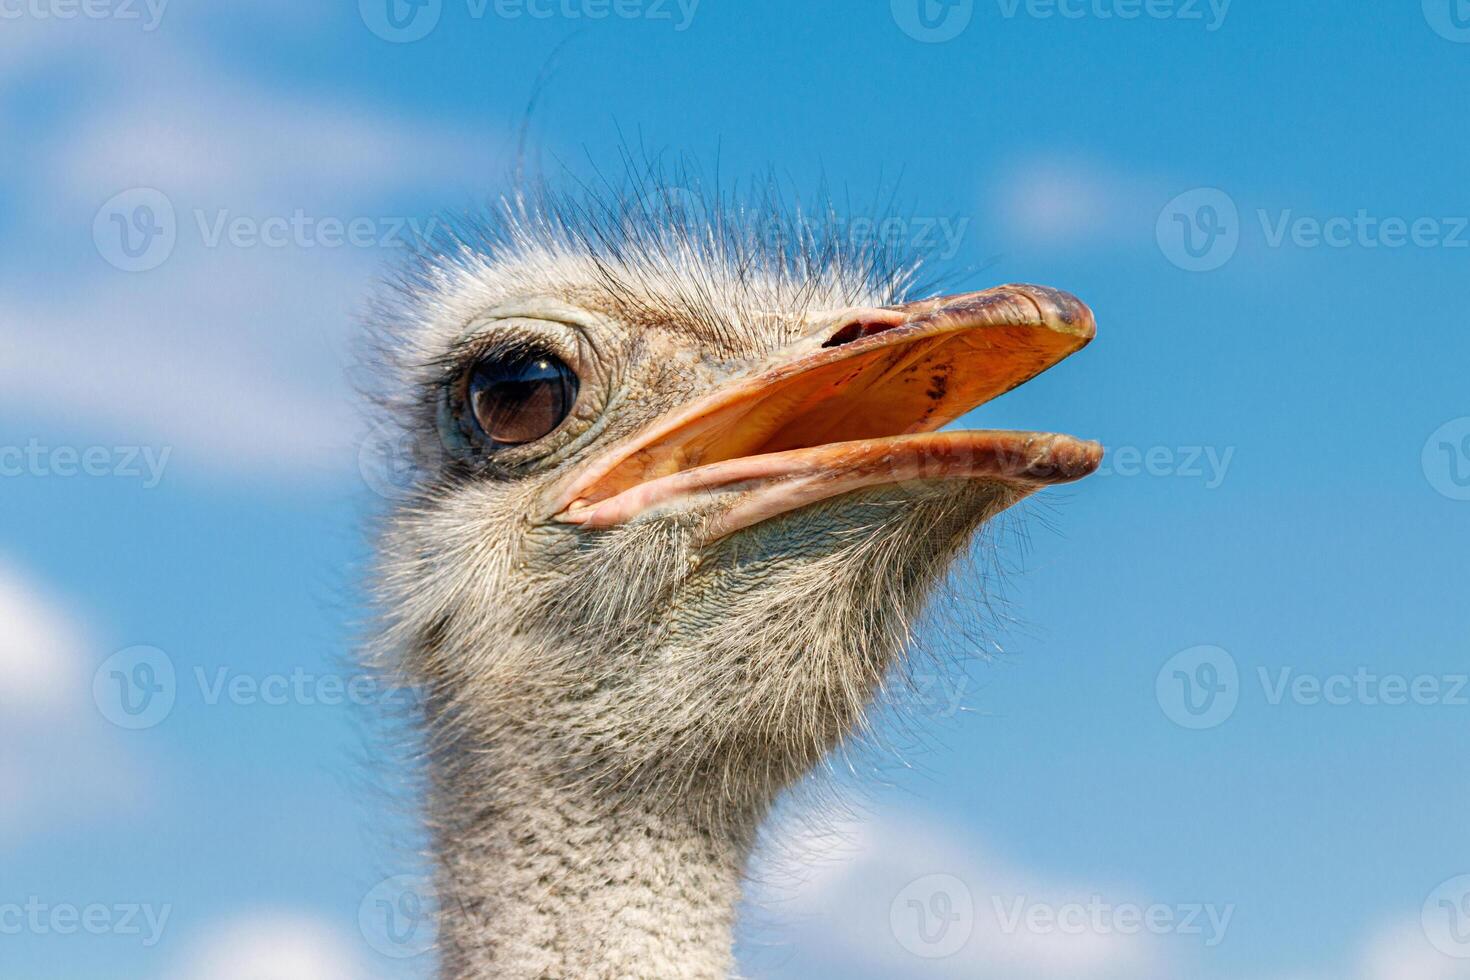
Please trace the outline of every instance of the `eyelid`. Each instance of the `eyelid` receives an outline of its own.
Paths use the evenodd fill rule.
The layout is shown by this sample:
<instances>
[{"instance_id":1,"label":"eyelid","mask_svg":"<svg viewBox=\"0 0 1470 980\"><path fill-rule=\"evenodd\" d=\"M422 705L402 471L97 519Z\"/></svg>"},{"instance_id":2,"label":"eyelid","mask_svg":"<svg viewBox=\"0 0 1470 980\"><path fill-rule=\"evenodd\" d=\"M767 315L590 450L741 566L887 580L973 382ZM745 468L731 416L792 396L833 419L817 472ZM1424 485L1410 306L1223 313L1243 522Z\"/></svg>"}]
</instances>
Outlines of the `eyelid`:
<instances>
[{"instance_id":1,"label":"eyelid","mask_svg":"<svg viewBox=\"0 0 1470 980\"><path fill-rule=\"evenodd\" d=\"M481 312L475 317L464 322L448 356L464 354L475 349L489 337L507 332L517 332L535 338L550 337L558 343L555 352L584 377L591 372L602 373L610 367L603 341L618 331L616 323L604 315L572 305L551 295L532 295L515 298Z\"/></svg>"},{"instance_id":2,"label":"eyelid","mask_svg":"<svg viewBox=\"0 0 1470 980\"><path fill-rule=\"evenodd\" d=\"M580 375L582 371L582 350L580 344L566 344L566 338L553 336L551 331L505 330L481 333L461 341L437 360L437 365L446 381L455 382L478 362L492 356L509 359L514 357L550 353L561 359Z\"/></svg>"}]
</instances>

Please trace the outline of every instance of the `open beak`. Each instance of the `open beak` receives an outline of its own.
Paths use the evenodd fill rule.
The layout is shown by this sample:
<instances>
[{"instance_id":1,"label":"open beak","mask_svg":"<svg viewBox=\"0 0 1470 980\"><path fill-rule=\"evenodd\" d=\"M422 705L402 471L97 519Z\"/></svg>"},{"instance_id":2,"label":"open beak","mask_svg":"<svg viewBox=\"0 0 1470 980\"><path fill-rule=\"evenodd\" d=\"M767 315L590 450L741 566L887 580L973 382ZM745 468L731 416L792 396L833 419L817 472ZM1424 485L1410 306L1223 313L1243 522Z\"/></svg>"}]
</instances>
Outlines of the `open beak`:
<instances>
[{"instance_id":1,"label":"open beak","mask_svg":"<svg viewBox=\"0 0 1470 980\"><path fill-rule=\"evenodd\" d=\"M1042 487L1081 479L1101 463L1102 447L1064 435L1001 431L934 431L967 412L1035 377L1090 342L1096 330L1091 312L1079 300L1063 292L1031 285L1013 285L891 307L843 310L814 320L812 334L767 370L733 382L659 420L634 437L594 459L551 492L555 519L593 529L614 527L645 514L681 508L714 495L736 495L703 536L708 542L784 513L855 490L913 480L990 480L1010 485L1020 497Z\"/></svg>"}]
</instances>

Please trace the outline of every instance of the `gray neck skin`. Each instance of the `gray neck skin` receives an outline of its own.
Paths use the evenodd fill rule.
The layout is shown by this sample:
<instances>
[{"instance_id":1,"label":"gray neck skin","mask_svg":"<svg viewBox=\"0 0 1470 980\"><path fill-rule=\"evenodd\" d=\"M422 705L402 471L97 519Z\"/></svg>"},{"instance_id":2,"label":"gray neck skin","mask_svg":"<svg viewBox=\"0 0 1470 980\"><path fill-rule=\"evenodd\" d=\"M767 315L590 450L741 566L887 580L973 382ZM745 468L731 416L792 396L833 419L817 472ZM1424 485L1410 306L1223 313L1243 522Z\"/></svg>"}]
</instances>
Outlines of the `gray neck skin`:
<instances>
[{"instance_id":1,"label":"gray neck skin","mask_svg":"<svg viewBox=\"0 0 1470 980\"><path fill-rule=\"evenodd\" d=\"M756 821L753 816L745 830L714 832L690 816L628 793L599 792L560 773L538 772L535 750L511 756L497 751L491 755L516 761L487 772L486 756L447 752L435 762L431 812L438 839L439 934L443 980L516 980L520 978L691 978L723 980L733 972L732 931L741 875Z\"/></svg>"}]
</instances>

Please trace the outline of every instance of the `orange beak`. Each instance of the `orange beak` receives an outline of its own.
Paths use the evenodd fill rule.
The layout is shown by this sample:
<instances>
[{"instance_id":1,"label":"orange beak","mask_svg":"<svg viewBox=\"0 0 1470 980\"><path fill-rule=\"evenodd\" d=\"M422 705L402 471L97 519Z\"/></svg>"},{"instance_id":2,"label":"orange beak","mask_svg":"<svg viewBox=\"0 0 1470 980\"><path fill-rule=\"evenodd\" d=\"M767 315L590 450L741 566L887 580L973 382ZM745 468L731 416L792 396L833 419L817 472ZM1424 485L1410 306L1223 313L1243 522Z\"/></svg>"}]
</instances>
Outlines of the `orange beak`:
<instances>
[{"instance_id":1,"label":"orange beak","mask_svg":"<svg viewBox=\"0 0 1470 980\"><path fill-rule=\"evenodd\" d=\"M631 439L596 458L552 491L552 511L559 520L596 530L716 495L731 495L731 504L705 532L706 543L780 514L854 490L912 480L959 479L1000 481L1018 490L1018 498L1044 486L1077 480L1095 471L1102 459L1101 446L1060 435L990 431L936 433L941 426L1031 379L1089 343L1096 331L1092 314L1076 297L1041 286L1012 285L892 307L847 310L819 318L811 335L770 370L733 382L660 420Z\"/></svg>"}]
</instances>

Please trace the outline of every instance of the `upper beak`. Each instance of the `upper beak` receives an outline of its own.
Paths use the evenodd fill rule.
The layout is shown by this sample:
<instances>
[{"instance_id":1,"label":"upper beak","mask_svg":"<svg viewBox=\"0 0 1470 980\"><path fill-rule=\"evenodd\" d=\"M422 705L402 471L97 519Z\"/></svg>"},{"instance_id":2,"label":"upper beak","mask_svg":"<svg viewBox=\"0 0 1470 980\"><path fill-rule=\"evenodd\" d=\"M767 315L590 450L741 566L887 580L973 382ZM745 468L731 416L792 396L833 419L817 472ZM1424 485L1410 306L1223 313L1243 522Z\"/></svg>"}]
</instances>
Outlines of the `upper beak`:
<instances>
[{"instance_id":1,"label":"upper beak","mask_svg":"<svg viewBox=\"0 0 1470 980\"><path fill-rule=\"evenodd\" d=\"M1086 306L1069 294L1039 286L1013 285L891 307L846 310L815 318L810 336L778 358L774 367L730 383L663 418L624 443L595 458L552 491L551 511L560 520L593 528L614 527L650 510L716 493L743 493L705 534L711 540L784 512L856 489L914 479L991 479L1014 485L1018 499L1039 487L1078 479L1094 471L1102 459L1102 447L1066 436L996 431L933 433L945 424L1036 376L1087 344L1095 334L1094 318Z\"/></svg>"}]
</instances>

